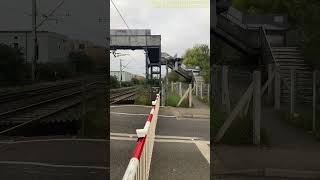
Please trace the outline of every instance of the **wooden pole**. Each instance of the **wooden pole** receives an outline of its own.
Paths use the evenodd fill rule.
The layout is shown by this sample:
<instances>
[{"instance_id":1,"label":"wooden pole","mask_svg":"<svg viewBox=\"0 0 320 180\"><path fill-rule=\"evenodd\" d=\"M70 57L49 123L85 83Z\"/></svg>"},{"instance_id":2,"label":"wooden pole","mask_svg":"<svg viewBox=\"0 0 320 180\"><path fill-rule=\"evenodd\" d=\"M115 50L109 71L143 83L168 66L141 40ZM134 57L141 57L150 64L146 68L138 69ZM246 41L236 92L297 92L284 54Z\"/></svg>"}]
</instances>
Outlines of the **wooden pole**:
<instances>
[{"instance_id":1,"label":"wooden pole","mask_svg":"<svg viewBox=\"0 0 320 180\"><path fill-rule=\"evenodd\" d=\"M275 90L274 101L275 105L274 103L275 110L280 110L280 85L281 87L280 76L279 68L277 65L275 68L275 86L274 90Z\"/></svg>"},{"instance_id":2,"label":"wooden pole","mask_svg":"<svg viewBox=\"0 0 320 180\"><path fill-rule=\"evenodd\" d=\"M182 97L181 96L179 103L178 101L177 107L179 107L184 99L188 96L189 90L189 88Z\"/></svg>"},{"instance_id":3,"label":"wooden pole","mask_svg":"<svg viewBox=\"0 0 320 180\"><path fill-rule=\"evenodd\" d=\"M182 95L182 84L183 83L179 82L179 92L180 98Z\"/></svg>"},{"instance_id":4,"label":"wooden pole","mask_svg":"<svg viewBox=\"0 0 320 180\"><path fill-rule=\"evenodd\" d=\"M233 110L232 111L224 123L219 130L217 134L214 139L214 142L219 142L222 138L227 130L231 125L234 120L242 109L244 105L245 105L252 94L253 90L253 83L251 83L249 87L245 93L240 99Z\"/></svg>"}]
</instances>

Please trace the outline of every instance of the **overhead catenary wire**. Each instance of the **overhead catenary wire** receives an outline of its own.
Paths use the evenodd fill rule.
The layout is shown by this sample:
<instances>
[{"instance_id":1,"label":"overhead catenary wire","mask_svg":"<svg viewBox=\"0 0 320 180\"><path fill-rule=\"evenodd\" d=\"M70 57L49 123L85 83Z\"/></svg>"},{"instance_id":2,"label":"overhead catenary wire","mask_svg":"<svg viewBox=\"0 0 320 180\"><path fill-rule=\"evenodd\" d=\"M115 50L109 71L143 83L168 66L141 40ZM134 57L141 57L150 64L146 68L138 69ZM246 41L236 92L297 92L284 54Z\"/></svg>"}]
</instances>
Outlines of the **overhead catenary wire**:
<instances>
[{"instance_id":1,"label":"overhead catenary wire","mask_svg":"<svg viewBox=\"0 0 320 180\"><path fill-rule=\"evenodd\" d=\"M114 2L113 0L110 0L117 12L126 26L127 30L128 28L129 34L129 40L131 37L131 30L126 20L115 3ZM148 52L147 37L146 39L146 47L143 48L144 51L147 58L148 58ZM134 59L135 62L136 59L132 56L130 55L132 54L129 54L132 59ZM117 56L115 54L115 52L113 52L113 54L116 58ZM130 64L130 62L126 65L126 66ZM146 65L147 67L147 64Z\"/></svg>"},{"instance_id":2,"label":"overhead catenary wire","mask_svg":"<svg viewBox=\"0 0 320 180\"><path fill-rule=\"evenodd\" d=\"M111 0L112 3L119 15L123 21L126 26L129 31L130 29L130 28L127 23L120 11L117 7L113 0Z\"/></svg>"}]
</instances>

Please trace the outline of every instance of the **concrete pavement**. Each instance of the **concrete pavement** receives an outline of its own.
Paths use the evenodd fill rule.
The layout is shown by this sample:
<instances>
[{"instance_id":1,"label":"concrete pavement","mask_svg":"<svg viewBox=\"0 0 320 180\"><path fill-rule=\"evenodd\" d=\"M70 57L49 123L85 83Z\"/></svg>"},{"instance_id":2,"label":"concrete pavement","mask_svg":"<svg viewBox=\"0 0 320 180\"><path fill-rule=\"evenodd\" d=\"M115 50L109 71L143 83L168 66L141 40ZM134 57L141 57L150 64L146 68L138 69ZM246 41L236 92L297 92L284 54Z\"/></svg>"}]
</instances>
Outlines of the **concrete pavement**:
<instances>
[{"instance_id":1,"label":"concrete pavement","mask_svg":"<svg viewBox=\"0 0 320 180\"><path fill-rule=\"evenodd\" d=\"M281 120L278 114L271 109L264 109L262 115L261 126L266 129L269 144L261 146L245 145L239 146L219 144L214 145L214 173L216 177L220 176L225 177L226 174L257 177L272 178L295 179L320 179L320 158L319 154L320 150L320 142L315 140L315 138L300 129L291 126Z\"/></svg>"}]
</instances>

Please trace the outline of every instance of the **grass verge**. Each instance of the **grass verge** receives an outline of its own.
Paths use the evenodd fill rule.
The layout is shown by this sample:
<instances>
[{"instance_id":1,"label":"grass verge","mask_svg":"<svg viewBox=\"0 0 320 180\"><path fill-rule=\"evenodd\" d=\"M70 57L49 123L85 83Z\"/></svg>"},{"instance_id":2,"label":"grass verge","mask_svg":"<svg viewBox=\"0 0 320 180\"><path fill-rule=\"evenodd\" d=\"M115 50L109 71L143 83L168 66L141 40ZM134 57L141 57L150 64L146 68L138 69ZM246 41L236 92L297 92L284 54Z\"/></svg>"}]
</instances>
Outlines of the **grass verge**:
<instances>
[{"instance_id":1,"label":"grass verge","mask_svg":"<svg viewBox=\"0 0 320 180\"><path fill-rule=\"evenodd\" d=\"M151 105L151 101L150 99L149 92L148 90L144 90L137 96L136 96L134 104L139 105Z\"/></svg>"},{"instance_id":2,"label":"grass verge","mask_svg":"<svg viewBox=\"0 0 320 180\"><path fill-rule=\"evenodd\" d=\"M206 96L200 97L202 96L196 96L199 101L206 104L209 104L208 97Z\"/></svg>"},{"instance_id":3,"label":"grass verge","mask_svg":"<svg viewBox=\"0 0 320 180\"><path fill-rule=\"evenodd\" d=\"M177 105L179 102L181 98L177 93L169 93L166 100L166 106L178 107L177 106ZM180 107L185 107L185 108L189 107L189 99L187 98L185 98L180 105Z\"/></svg>"}]
</instances>

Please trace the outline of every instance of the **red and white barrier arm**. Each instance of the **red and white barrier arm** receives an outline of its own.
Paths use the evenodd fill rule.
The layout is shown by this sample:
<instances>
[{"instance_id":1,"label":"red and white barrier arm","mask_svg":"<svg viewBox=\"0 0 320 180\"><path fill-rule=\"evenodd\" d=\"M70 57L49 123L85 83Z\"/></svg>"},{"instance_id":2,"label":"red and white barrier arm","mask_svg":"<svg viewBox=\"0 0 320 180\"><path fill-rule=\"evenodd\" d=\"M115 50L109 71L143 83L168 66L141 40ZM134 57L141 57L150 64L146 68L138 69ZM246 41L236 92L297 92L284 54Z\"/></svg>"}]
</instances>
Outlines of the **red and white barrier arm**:
<instances>
[{"instance_id":1,"label":"red and white barrier arm","mask_svg":"<svg viewBox=\"0 0 320 180\"><path fill-rule=\"evenodd\" d=\"M152 155L155 135L155 132L160 104L160 96L158 93L156 100L152 102L152 108L147 120L143 129L137 129L136 131L138 138L133 154L122 180L147 180L149 176L149 173Z\"/></svg>"}]
</instances>

